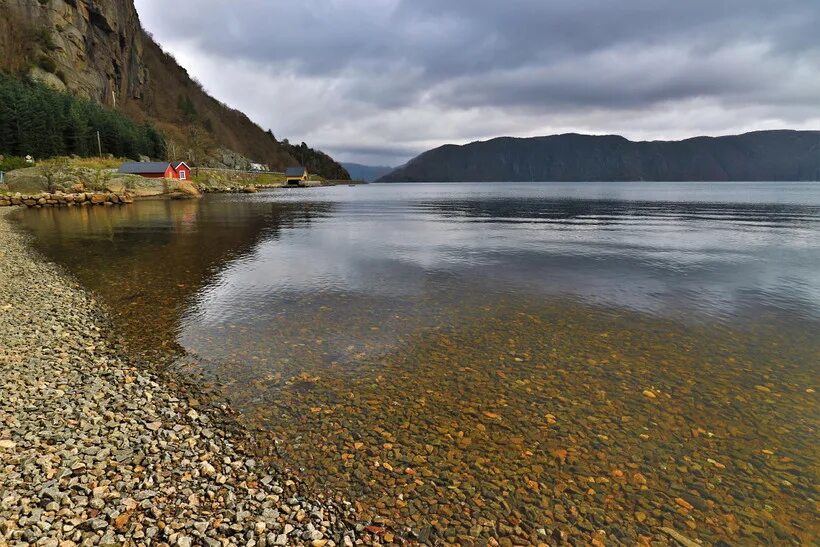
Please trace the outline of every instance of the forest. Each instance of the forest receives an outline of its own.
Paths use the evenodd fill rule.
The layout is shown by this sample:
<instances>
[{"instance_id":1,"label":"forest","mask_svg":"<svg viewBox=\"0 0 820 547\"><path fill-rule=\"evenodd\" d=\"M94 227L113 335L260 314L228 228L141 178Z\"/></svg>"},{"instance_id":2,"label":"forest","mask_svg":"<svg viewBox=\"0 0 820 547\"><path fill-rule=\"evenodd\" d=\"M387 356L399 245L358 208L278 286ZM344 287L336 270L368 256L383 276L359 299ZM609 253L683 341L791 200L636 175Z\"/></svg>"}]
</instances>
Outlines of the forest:
<instances>
[{"instance_id":1,"label":"forest","mask_svg":"<svg viewBox=\"0 0 820 547\"><path fill-rule=\"evenodd\" d=\"M311 148L304 142L298 145L291 144L287 139L283 139L280 143L283 148L302 166L307 167L310 173L318 174L329 180L349 180L350 176L346 169L322 151ZM269 129L268 136L275 140L273 134Z\"/></svg>"},{"instance_id":2,"label":"forest","mask_svg":"<svg viewBox=\"0 0 820 547\"><path fill-rule=\"evenodd\" d=\"M36 159L65 155L74 155L86 157L102 154L138 159L142 155L155 159L166 158L166 144L163 135L150 124L137 124L116 110L109 110L89 100L53 90L43 84L19 79L0 73L0 155L24 156L30 155Z\"/></svg>"}]
</instances>

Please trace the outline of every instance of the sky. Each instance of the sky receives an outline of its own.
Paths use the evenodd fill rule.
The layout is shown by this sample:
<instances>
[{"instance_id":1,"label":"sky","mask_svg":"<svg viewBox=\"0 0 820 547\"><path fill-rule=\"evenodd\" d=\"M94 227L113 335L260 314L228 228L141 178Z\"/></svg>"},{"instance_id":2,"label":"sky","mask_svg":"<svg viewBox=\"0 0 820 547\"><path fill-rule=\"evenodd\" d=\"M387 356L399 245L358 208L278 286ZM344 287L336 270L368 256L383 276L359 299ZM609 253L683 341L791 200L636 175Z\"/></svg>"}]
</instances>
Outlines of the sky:
<instances>
[{"instance_id":1,"label":"sky","mask_svg":"<svg viewBox=\"0 0 820 547\"><path fill-rule=\"evenodd\" d=\"M277 137L318 147L340 161L395 166L428 149L447 143L459 144L501 136L532 136L562 133L620 134L631 139L674 139L778 128L820 129L820 0L173 0L135 0L144 27L216 98L244 112Z\"/></svg>"}]
</instances>

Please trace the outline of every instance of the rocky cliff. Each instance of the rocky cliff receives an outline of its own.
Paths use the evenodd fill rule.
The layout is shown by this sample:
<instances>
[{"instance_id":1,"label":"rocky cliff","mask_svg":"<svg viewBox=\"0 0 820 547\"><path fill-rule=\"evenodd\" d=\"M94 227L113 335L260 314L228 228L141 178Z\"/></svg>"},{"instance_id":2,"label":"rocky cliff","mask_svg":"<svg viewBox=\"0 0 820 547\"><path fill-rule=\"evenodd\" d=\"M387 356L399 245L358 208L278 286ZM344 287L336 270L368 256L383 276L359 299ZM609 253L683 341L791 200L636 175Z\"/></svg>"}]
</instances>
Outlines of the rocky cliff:
<instances>
[{"instance_id":1,"label":"rocky cliff","mask_svg":"<svg viewBox=\"0 0 820 547\"><path fill-rule=\"evenodd\" d=\"M678 141L633 142L616 135L598 136L571 134L529 138L500 138L461 146L447 145L424 153L382 178L383 182L539 181L789 181L820 180L820 131L798 131L782 130L753 132L740 135L719 137L699 137Z\"/></svg>"},{"instance_id":2,"label":"rocky cliff","mask_svg":"<svg viewBox=\"0 0 820 547\"><path fill-rule=\"evenodd\" d=\"M0 0L0 70L41 81L55 88L82 95L112 108L118 108L137 121L151 120L165 133L169 141L169 154L190 159L201 164L218 163L224 149L228 149L276 169L298 165L298 161L278 142L241 112L230 108L211 97L142 28L132 0ZM332 170L326 176L337 179L344 169L333 161Z\"/></svg>"},{"instance_id":3,"label":"rocky cliff","mask_svg":"<svg viewBox=\"0 0 820 547\"><path fill-rule=\"evenodd\" d=\"M141 99L148 89L148 75L143 62L143 43L138 16L130 1L57 0L0 0L0 49L0 69L18 73L28 71L30 75L60 89L67 89L110 106L128 99Z\"/></svg>"}]
</instances>

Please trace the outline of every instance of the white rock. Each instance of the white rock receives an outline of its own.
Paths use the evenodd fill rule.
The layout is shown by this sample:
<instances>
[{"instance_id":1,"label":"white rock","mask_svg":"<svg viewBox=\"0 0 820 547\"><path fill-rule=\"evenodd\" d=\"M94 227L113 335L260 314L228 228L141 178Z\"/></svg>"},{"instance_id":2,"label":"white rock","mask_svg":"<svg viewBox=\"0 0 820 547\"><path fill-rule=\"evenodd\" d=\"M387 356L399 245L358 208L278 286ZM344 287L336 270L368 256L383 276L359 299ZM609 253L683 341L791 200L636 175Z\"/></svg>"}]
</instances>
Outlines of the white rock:
<instances>
[{"instance_id":1,"label":"white rock","mask_svg":"<svg viewBox=\"0 0 820 547\"><path fill-rule=\"evenodd\" d=\"M210 463L206 462L202 462L200 466L200 472L205 476L213 476L216 472L216 470Z\"/></svg>"}]
</instances>

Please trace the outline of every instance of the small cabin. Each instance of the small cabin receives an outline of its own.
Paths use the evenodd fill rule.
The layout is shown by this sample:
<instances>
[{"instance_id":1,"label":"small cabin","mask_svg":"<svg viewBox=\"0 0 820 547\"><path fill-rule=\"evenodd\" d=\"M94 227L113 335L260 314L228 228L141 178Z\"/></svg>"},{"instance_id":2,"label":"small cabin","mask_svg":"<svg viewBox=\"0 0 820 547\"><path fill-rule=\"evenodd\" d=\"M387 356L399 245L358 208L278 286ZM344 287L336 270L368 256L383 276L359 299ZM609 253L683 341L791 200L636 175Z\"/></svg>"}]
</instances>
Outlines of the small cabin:
<instances>
[{"instance_id":1,"label":"small cabin","mask_svg":"<svg viewBox=\"0 0 820 547\"><path fill-rule=\"evenodd\" d=\"M147 178L160 178L186 180L190 180L190 167L184 162L176 162L172 163L166 162L132 162L123 164L117 172L124 174L131 174L141 176Z\"/></svg>"},{"instance_id":2,"label":"small cabin","mask_svg":"<svg viewBox=\"0 0 820 547\"><path fill-rule=\"evenodd\" d=\"M180 180L190 180L190 176L191 172L190 167L184 162L176 162L171 164L175 171L177 176L174 178L178 178Z\"/></svg>"},{"instance_id":3,"label":"small cabin","mask_svg":"<svg viewBox=\"0 0 820 547\"><path fill-rule=\"evenodd\" d=\"M305 184L309 179L309 175L308 171L306 167L292 167L286 169L286 182L288 186L296 186Z\"/></svg>"}]
</instances>

